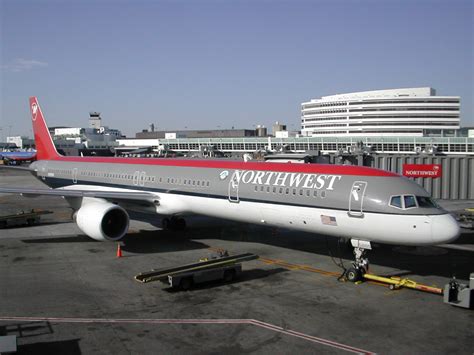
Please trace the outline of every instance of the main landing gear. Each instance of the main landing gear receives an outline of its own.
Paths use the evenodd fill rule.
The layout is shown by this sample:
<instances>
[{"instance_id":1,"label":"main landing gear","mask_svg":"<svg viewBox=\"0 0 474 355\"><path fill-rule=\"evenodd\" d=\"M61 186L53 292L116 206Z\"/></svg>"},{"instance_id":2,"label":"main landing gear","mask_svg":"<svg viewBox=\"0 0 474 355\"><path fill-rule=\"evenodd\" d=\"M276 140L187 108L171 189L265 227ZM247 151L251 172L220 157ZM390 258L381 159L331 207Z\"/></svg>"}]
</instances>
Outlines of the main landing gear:
<instances>
[{"instance_id":1,"label":"main landing gear","mask_svg":"<svg viewBox=\"0 0 474 355\"><path fill-rule=\"evenodd\" d=\"M352 282L356 282L362 280L364 274L368 272L369 264L368 258L366 256L367 250L372 250L370 242L361 240L351 239L351 243L354 248L354 252L355 260L351 267L346 272L346 279Z\"/></svg>"},{"instance_id":2,"label":"main landing gear","mask_svg":"<svg viewBox=\"0 0 474 355\"><path fill-rule=\"evenodd\" d=\"M162 228L165 230L181 231L185 229L186 227L186 223L185 219L180 217L174 216L170 218L166 217L162 219Z\"/></svg>"}]
</instances>

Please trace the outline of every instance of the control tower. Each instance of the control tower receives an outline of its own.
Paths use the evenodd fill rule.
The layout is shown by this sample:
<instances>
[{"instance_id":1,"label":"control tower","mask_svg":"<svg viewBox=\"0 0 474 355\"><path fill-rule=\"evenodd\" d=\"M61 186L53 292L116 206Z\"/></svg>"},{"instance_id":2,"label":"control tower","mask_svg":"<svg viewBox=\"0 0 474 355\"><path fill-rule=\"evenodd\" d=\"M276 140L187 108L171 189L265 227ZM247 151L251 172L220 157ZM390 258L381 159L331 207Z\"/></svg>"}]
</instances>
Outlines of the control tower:
<instances>
[{"instance_id":1,"label":"control tower","mask_svg":"<svg viewBox=\"0 0 474 355\"><path fill-rule=\"evenodd\" d=\"M91 128L99 130L102 125L101 126L101 121L100 112L90 112L89 124L89 128Z\"/></svg>"}]
</instances>

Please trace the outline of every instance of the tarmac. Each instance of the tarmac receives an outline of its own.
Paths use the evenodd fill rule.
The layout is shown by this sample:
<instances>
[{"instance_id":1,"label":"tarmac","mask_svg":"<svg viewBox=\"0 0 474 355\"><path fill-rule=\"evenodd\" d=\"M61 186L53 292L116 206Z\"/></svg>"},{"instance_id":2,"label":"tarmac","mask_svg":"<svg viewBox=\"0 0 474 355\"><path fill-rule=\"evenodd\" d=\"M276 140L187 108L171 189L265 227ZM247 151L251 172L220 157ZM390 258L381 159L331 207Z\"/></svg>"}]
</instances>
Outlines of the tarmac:
<instances>
[{"instance_id":1,"label":"tarmac","mask_svg":"<svg viewBox=\"0 0 474 355\"><path fill-rule=\"evenodd\" d=\"M472 354L474 347L474 311L443 304L442 296L406 289L391 291L386 286L371 282L356 284L337 280L342 270L337 264L342 262L347 268L352 260L351 251L334 238L190 216L186 232L161 231L159 216L147 221L132 221L130 232L121 243L123 257L116 258L117 243L95 241L85 236L71 220L71 211L63 198L51 197L27 198L16 195L0 194L0 216L34 208L54 211L42 217L41 225L0 229L0 335L17 335L18 354L218 354L266 353L279 354L334 354L357 353L406 354ZM400 275L426 285L444 287L454 274L462 283L468 283L469 274L474 271L474 231L465 229L453 246L412 248L377 245L369 255L372 273L380 275ZM134 280L136 273L193 262L223 249L232 254L248 252L260 255L260 259L244 263L242 277L231 283L214 282L198 286L188 291L173 290L159 282L142 284ZM42 183L26 172L0 169L0 186L45 187ZM474 207L474 201L440 201L446 209Z\"/></svg>"}]
</instances>

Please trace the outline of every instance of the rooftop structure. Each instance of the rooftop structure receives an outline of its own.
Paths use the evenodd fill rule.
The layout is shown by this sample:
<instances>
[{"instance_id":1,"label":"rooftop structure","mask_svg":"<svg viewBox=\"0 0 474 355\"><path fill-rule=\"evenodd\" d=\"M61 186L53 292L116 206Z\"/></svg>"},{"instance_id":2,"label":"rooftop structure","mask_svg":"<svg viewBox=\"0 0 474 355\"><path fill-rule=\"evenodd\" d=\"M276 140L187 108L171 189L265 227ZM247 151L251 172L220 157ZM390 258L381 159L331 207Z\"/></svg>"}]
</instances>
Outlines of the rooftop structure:
<instances>
[{"instance_id":1,"label":"rooftop structure","mask_svg":"<svg viewBox=\"0 0 474 355\"><path fill-rule=\"evenodd\" d=\"M136 133L135 137L141 139L157 139L168 138L172 139L177 138L216 138L223 137L221 138L240 137L252 137L256 136L256 131L249 129L222 129L220 130L190 130L168 131L145 131Z\"/></svg>"},{"instance_id":2,"label":"rooftop structure","mask_svg":"<svg viewBox=\"0 0 474 355\"><path fill-rule=\"evenodd\" d=\"M279 138L271 137L209 138L144 139L118 140L119 147L131 146L135 149L150 146L154 147L165 146L169 149L180 153L199 152L204 147L211 147L226 154L240 153L250 153L260 150L279 150L283 147L287 150L300 153L311 151L320 151L326 153L333 153L353 147L362 142L363 146L370 147L371 152L376 153L403 154L415 154L435 152L446 154L474 155L474 138L464 137L385 137L316 137L297 137Z\"/></svg>"},{"instance_id":3,"label":"rooftop structure","mask_svg":"<svg viewBox=\"0 0 474 355\"><path fill-rule=\"evenodd\" d=\"M327 96L302 103L302 136L364 136L370 137L391 136L455 136L455 130L460 129L460 98L456 96L437 96L434 89L427 87L411 88L359 92Z\"/></svg>"}]
</instances>

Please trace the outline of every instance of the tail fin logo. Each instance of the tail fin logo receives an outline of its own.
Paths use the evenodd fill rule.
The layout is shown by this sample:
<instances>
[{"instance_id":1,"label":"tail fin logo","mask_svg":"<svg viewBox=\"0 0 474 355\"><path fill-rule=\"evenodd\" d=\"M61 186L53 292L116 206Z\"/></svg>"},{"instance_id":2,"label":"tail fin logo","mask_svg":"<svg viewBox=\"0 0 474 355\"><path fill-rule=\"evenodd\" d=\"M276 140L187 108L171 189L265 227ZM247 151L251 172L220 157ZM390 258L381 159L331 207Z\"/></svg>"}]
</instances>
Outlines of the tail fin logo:
<instances>
[{"instance_id":1,"label":"tail fin logo","mask_svg":"<svg viewBox=\"0 0 474 355\"><path fill-rule=\"evenodd\" d=\"M31 107L32 113L32 120L35 121L36 121L37 112L38 110L38 106L36 102L34 102Z\"/></svg>"}]
</instances>

